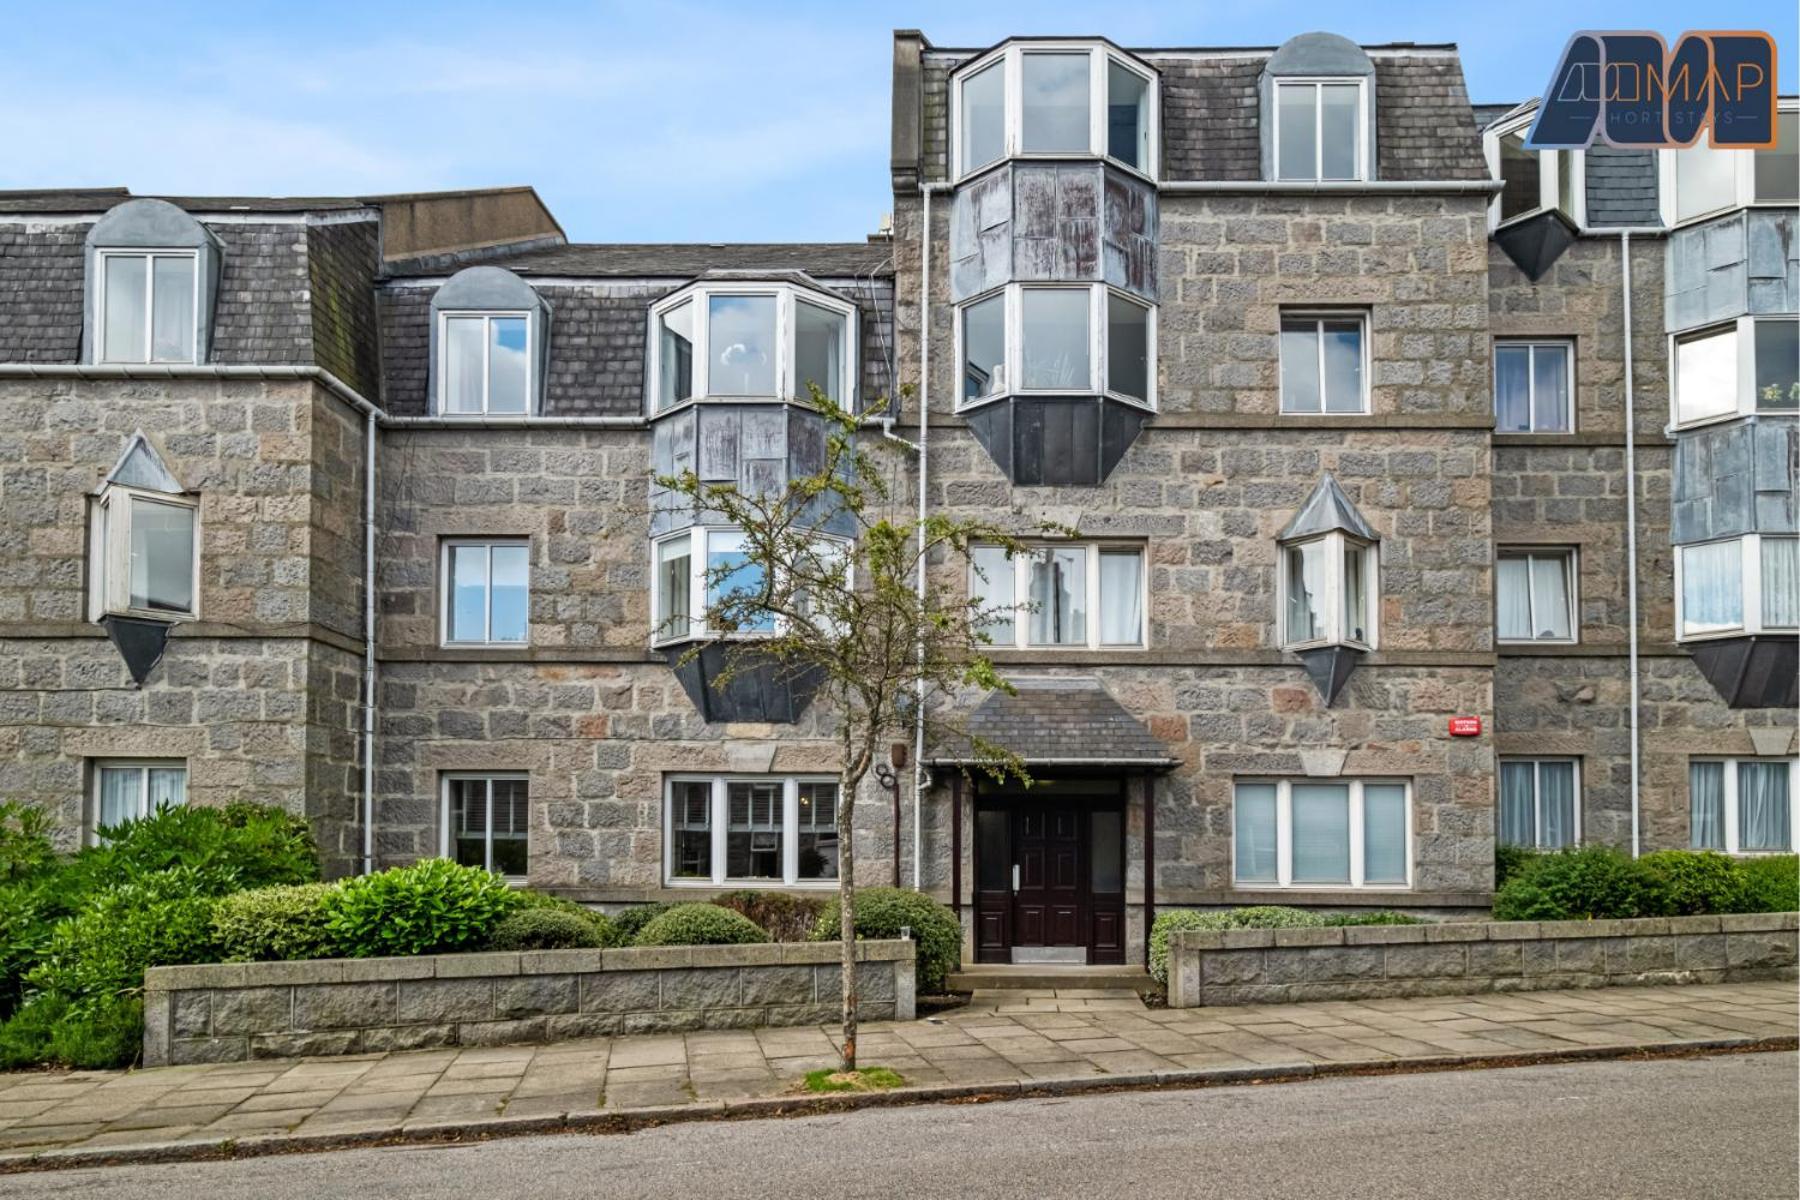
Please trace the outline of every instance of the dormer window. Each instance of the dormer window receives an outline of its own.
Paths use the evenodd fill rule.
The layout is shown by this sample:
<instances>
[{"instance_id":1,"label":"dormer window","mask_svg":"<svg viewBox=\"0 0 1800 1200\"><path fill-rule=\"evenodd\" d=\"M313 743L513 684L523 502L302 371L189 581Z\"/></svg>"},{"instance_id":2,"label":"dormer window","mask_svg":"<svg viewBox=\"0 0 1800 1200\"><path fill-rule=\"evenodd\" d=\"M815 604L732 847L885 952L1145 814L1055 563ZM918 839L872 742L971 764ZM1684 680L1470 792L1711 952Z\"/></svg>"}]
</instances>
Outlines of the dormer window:
<instances>
[{"instance_id":1,"label":"dormer window","mask_svg":"<svg viewBox=\"0 0 1800 1200\"><path fill-rule=\"evenodd\" d=\"M1368 179L1367 147L1363 132L1367 125L1366 89L1362 79L1282 79L1275 81L1275 148L1276 178L1280 181L1352 181Z\"/></svg>"},{"instance_id":2,"label":"dormer window","mask_svg":"<svg viewBox=\"0 0 1800 1200\"><path fill-rule=\"evenodd\" d=\"M523 415L529 411L532 379L529 314L524 312L440 313L439 345L441 358L439 376L442 382L440 411L447 415Z\"/></svg>"},{"instance_id":3,"label":"dormer window","mask_svg":"<svg viewBox=\"0 0 1800 1200\"><path fill-rule=\"evenodd\" d=\"M795 284L705 283L686 288L651 309L651 411L662 412L693 398L806 400L813 385L836 404L848 406L854 395L854 356L851 351L856 312L848 301Z\"/></svg>"},{"instance_id":4,"label":"dormer window","mask_svg":"<svg viewBox=\"0 0 1800 1200\"><path fill-rule=\"evenodd\" d=\"M964 376L958 406L969 409L1008 394L1107 395L1144 407L1154 408L1155 309L1124 293L1099 284L1060 285L1012 284L969 302L959 309L958 334Z\"/></svg>"},{"instance_id":5,"label":"dormer window","mask_svg":"<svg viewBox=\"0 0 1800 1200\"><path fill-rule=\"evenodd\" d=\"M1156 78L1150 67L1106 46L1059 43L1014 43L959 72L954 88L957 176L965 176L1006 157L1105 157L1144 175L1155 175Z\"/></svg>"},{"instance_id":6,"label":"dormer window","mask_svg":"<svg viewBox=\"0 0 1800 1200\"><path fill-rule=\"evenodd\" d=\"M109 363L193 363L198 359L196 307L198 258L193 250L102 250L97 253L101 288L99 301L101 361Z\"/></svg>"},{"instance_id":7,"label":"dormer window","mask_svg":"<svg viewBox=\"0 0 1800 1200\"><path fill-rule=\"evenodd\" d=\"M1496 125L1484 134L1484 151L1492 174L1504 183L1501 192L1490 202L1489 227L1494 228L1544 211L1558 211L1579 229L1585 224L1585 154L1578 150L1534 150L1525 144L1535 112L1529 112Z\"/></svg>"}]
</instances>

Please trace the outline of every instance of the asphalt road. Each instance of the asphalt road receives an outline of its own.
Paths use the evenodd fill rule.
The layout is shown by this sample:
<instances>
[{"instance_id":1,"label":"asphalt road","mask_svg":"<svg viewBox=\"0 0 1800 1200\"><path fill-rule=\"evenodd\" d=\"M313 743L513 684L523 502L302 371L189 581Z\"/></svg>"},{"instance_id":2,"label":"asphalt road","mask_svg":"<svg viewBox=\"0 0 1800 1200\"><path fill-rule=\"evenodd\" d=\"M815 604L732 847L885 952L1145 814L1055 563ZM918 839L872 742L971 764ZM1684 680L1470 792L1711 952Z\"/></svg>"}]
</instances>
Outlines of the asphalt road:
<instances>
[{"instance_id":1,"label":"asphalt road","mask_svg":"<svg viewBox=\"0 0 1800 1200\"><path fill-rule=\"evenodd\" d=\"M471 1146L390 1148L216 1163L0 1176L0 1197L278 1200L434 1196L710 1200L714 1198L1044 1198L1271 1197L1452 1197L1456 1200L1611 1197L1725 1200L1797 1196L1800 1056L1785 1053L1642 1062L1612 1062L969 1105L936 1105L804 1119L686 1124L625 1136L574 1135L505 1140Z\"/></svg>"}]
</instances>

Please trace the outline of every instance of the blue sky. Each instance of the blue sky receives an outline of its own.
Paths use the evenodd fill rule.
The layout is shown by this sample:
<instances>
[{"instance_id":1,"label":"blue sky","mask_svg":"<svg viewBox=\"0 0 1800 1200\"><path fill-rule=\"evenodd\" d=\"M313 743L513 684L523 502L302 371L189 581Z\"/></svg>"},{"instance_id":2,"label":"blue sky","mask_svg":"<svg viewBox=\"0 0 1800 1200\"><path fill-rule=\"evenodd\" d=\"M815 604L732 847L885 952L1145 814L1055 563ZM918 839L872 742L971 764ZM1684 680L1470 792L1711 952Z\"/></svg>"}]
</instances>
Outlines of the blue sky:
<instances>
[{"instance_id":1,"label":"blue sky","mask_svg":"<svg viewBox=\"0 0 1800 1200\"><path fill-rule=\"evenodd\" d=\"M402 4L314 2L303 5L152 5L59 5L53 19L8 20L0 106L10 120L0 147L0 188L125 185L142 194L349 194L533 183L576 241L859 240L889 207L887 157L892 28L919 27L938 46L982 46L1014 33L1102 33L1125 45L1259 45L1321 27L1361 41L1458 42L1475 102L1520 99L1540 90L1566 37L1576 29L1650 29L1671 37L1691 27L1765 29L1777 38L1783 92L1795 91L1800 52L1794 0L1637 0L1384 0L1380 4L1202 0L1185 3L798 3Z\"/></svg>"}]
</instances>

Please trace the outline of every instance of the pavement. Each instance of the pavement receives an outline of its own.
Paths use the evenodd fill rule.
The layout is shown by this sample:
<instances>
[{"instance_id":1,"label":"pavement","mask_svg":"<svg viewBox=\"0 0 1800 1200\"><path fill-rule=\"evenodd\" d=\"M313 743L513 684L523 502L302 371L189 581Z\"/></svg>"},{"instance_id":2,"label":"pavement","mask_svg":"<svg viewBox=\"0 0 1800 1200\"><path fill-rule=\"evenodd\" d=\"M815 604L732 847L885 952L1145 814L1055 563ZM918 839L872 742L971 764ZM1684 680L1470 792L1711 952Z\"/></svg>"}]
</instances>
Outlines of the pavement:
<instances>
[{"instance_id":1,"label":"pavement","mask_svg":"<svg viewBox=\"0 0 1800 1200\"><path fill-rule=\"evenodd\" d=\"M503 1196L531 1200L632 1200L649 1195L701 1200L891 1200L1051 1200L1170 1200L1200 1196L1252 1200L1444 1197L1453 1200L1671 1200L1796 1196L1796 1054L1767 1053L1641 1061L1590 1062L1483 1071L1326 1078L1283 1086L1238 1086L1027 1099L1011 1103L876 1108L787 1119L673 1124L621 1136L538 1136L470 1144L394 1145L307 1156L143 1165L0 1177L0 1199L187 1200L206 1195L279 1200L364 1200L371 1196Z\"/></svg>"},{"instance_id":2,"label":"pavement","mask_svg":"<svg viewBox=\"0 0 1800 1200\"><path fill-rule=\"evenodd\" d=\"M836 1031L824 1026L626 1037L530 1046L471 1048L118 1071L0 1074L0 1171L123 1161L276 1153L393 1140L426 1141L511 1135L577 1128L624 1130L667 1122L817 1109L800 1089L803 1074L836 1063ZM1148 1008L1131 992L1060 990L977 993L966 1007L917 1021L870 1023L860 1032L860 1060L900 1071L909 1087L867 1099L874 1103L1150 1086L1199 1086L1249 1078L1299 1078L1326 1074L1725 1048L1792 1049L1796 1042L1797 992L1792 981L1169 1010Z\"/></svg>"}]
</instances>

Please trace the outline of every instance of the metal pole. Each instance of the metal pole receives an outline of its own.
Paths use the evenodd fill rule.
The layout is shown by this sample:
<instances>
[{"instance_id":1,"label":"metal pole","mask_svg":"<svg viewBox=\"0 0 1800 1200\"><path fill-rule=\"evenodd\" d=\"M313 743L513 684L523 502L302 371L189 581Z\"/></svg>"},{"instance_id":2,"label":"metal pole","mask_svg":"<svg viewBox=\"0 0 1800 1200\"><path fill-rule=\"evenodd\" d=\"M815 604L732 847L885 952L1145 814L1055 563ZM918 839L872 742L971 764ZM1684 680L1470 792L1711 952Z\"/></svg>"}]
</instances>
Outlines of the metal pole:
<instances>
[{"instance_id":1,"label":"metal pole","mask_svg":"<svg viewBox=\"0 0 1800 1200\"><path fill-rule=\"evenodd\" d=\"M1640 855L1640 710L1637 523L1636 512L1635 421L1633 366L1632 287L1630 256L1630 231L1620 234L1623 323L1623 349L1627 528L1626 532L1628 623L1631 849L1634 859Z\"/></svg>"}]
</instances>

